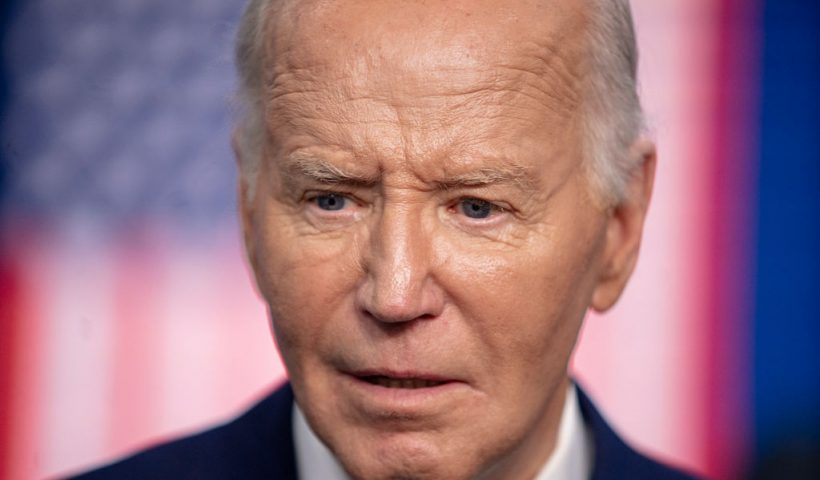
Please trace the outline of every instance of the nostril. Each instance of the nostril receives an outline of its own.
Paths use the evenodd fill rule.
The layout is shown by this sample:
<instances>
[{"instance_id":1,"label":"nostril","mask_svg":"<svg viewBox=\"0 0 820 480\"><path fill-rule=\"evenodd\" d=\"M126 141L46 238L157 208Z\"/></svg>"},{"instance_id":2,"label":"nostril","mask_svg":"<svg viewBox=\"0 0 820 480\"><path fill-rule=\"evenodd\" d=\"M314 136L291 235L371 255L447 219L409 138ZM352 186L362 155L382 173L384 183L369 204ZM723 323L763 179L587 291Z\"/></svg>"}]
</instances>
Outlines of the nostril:
<instances>
[{"instance_id":1,"label":"nostril","mask_svg":"<svg viewBox=\"0 0 820 480\"><path fill-rule=\"evenodd\" d=\"M369 276L358 289L356 296L356 306L367 319L382 323L393 323L397 324L422 320L431 320L436 318L444 311L444 295L437 283L430 278L409 282L393 282Z\"/></svg>"},{"instance_id":2,"label":"nostril","mask_svg":"<svg viewBox=\"0 0 820 480\"><path fill-rule=\"evenodd\" d=\"M364 309L362 311L365 316L370 319L381 323L398 325L423 320L432 320L438 316L431 313L424 313L418 314L410 310L400 310L380 309L378 310Z\"/></svg>"}]
</instances>

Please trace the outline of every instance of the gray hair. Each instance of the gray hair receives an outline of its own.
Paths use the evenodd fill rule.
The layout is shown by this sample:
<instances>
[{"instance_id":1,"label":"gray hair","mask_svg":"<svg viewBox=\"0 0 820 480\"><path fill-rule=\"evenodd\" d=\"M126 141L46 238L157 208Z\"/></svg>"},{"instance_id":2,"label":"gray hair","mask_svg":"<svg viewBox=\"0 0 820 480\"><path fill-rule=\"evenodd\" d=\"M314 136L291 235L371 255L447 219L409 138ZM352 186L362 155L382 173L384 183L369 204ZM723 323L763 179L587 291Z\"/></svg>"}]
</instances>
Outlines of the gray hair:
<instances>
[{"instance_id":1,"label":"gray hair","mask_svg":"<svg viewBox=\"0 0 820 480\"><path fill-rule=\"evenodd\" d=\"M590 4L590 19L587 69L582 100L583 157L588 179L599 200L610 205L623 198L628 179L641 160L629 153L629 148L642 132L644 125L643 114L637 90L637 74L638 54L629 0L588 0ZM248 195L252 197L265 137L265 110L264 97L265 75L265 55L266 19L274 0L249 0L240 21L236 41L235 58L239 79L237 98L240 110L237 128L237 140L243 153L241 160L241 174L246 182Z\"/></svg>"},{"instance_id":2,"label":"gray hair","mask_svg":"<svg viewBox=\"0 0 820 480\"><path fill-rule=\"evenodd\" d=\"M235 139L242 153L240 157L240 176L245 184L248 197L252 198L254 194L254 187L265 140L265 105L264 100L265 70L265 22L272 0L249 0L240 20L236 38L235 59L239 83L236 97L239 108Z\"/></svg>"},{"instance_id":3,"label":"gray hair","mask_svg":"<svg viewBox=\"0 0 820 480\"><path fill-rule=\"evenodd\" d=\"M638 52L629 0L591 0L590 26L588 30L589 41L587 52L589 63L585 78L582 118L584 160L593 189L605 203L613 204L623 198L628 180L642 159L629 153L630 148L644 130L644 117L637 89Z\"/></svg>"}]
</instances>

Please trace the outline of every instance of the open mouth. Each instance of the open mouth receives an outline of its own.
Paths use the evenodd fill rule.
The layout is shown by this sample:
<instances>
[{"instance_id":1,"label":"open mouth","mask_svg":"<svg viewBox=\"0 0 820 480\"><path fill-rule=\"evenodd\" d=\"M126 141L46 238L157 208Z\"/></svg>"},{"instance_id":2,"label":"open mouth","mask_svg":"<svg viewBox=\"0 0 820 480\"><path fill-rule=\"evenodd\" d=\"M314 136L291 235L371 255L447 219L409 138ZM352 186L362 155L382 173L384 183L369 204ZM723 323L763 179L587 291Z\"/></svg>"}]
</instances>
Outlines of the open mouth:
<instances>
[{"instance_id":1,"label":"open mouth","mask_svg":"<svg viewBox=\"0 0 820 480\"><path fill-rule=\"evenodd\" d=\"M359 378L371 384L387 388L415 389L435 387L446 383L448 382L411 378L398 378L376 375L361 376Z\"/></svg>"}]
</instances>

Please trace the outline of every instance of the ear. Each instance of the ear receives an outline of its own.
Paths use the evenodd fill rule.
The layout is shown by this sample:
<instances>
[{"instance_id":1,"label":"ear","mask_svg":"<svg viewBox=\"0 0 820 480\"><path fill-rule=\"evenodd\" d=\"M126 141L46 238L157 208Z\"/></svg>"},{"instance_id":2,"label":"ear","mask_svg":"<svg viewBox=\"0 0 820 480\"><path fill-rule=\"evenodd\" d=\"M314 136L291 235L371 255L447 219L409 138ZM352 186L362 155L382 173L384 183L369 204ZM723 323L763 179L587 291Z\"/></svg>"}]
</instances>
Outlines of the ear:
<instances>
[{"instance_id":1,"label":"ear","mask_svg":"<svg viewBox=\"0 0 820 480\"><path fill-rule=\"evenodd\" d=\"M238 205L240 221L245 249L251 266L255 271L255 246L254 237L252 233L253 199L249 197L249 191L250 187L248 177L244 167L247 162L243 158L243 154L241 142L239 139L240 131L234 130L231 137L231 144L234 155L238 173L237 178L237 185Z\"/></svg>"},{"instance_id":2,"label":"ear","mask_svg":"<svg viewBox=\"0 0 820 480\"><path fill-rule=\"evenodd\" d=\"M591 308L600 312L607 310L617 301L624 289L636 265L645 220L652 193L656 164L656 153L655 144L642 137L631 146L629 154L637 157L638 163L629 178L622 200L610 209L607 227L604 252L601 261L600 275L592 297Z\"/></svg>"}]
</instances>

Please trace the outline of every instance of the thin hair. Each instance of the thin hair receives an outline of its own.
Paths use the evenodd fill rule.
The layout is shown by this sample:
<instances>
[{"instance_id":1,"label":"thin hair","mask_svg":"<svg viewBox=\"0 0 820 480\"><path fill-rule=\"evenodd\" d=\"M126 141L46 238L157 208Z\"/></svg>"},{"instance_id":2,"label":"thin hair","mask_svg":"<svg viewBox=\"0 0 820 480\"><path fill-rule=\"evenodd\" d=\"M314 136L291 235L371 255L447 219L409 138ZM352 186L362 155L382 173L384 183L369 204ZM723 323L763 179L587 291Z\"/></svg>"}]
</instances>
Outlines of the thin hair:
<instances>
[{"instance_id":1,"label":"thin hair","mask_svg":"<svg viewBox=\"0 0 820 480\"><path fill-rule=\"evenodd\" d=\"M628 0L590 0L590 21L587 54L588 68L584 82L582 121L584 160L593 189L606 204L616 203L624 197L627 181L641 162L641 158L630 153L630 147L645 129L644 117L638 93L637 71L638 63L638 53L632 16Z\"/></svg>"},{"instance_id":2,"label":"thin hair","mask_svg":"<svg viewBox=\"0 0 820 480\"><path fill-rule=\"evenodd\" d=\"M266 19L271 5L271 0L249 0L246 5L240 20L236 36L235 59L239 83L236 95L236 108L237 123L235 131L236 137L241 154L239 159L240 165L240 177L246 188L246 193L249 198L254 196L255 181L263 153L263 148L266 137L265 130L265 108L264 94L266 61L265 56Z\"/></svg>"}]
</instances>

